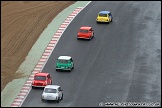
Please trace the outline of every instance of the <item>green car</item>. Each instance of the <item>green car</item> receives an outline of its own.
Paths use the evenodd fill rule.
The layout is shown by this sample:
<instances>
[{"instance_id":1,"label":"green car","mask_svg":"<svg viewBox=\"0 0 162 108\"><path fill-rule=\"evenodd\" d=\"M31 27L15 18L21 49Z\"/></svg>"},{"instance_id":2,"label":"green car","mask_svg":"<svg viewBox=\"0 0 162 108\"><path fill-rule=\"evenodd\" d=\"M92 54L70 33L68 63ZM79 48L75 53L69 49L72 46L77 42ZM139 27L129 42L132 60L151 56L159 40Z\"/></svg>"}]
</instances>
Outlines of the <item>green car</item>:
<instances>
[{"instance_id":1,"label":"green car","mask_svg":"<svg viewBox=\"0 0 162 108\"><path fill-rule=\"evenodd\" d=\"M56 71L61 70L66 70L71 72L71 71L74 67L74 65L72 57L68 56L61 56L57 59L56 66Z\"/></svg>"}]
</instances>

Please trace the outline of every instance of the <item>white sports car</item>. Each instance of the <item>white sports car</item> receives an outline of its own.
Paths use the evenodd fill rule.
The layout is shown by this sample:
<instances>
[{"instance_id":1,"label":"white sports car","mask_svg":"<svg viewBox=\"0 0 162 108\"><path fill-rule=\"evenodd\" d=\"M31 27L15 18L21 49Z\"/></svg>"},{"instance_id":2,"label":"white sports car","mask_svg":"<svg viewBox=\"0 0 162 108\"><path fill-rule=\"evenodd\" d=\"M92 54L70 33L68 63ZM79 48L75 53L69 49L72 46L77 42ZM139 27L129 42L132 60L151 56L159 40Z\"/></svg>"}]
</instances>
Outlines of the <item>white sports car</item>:
<instances>
[{"instance_id":1,"label":"white sports car","mask_svg":"<svg viewBox=\"0 0 162 108\"><path fill-rule=\"evenodd\" d=\"M56 85L47 85L44 89L44 91L43 91L41 99L42 101L47 100L56 100L58 102L63 99L63 91L60 86Z\"/></svg>"}]
</instances>

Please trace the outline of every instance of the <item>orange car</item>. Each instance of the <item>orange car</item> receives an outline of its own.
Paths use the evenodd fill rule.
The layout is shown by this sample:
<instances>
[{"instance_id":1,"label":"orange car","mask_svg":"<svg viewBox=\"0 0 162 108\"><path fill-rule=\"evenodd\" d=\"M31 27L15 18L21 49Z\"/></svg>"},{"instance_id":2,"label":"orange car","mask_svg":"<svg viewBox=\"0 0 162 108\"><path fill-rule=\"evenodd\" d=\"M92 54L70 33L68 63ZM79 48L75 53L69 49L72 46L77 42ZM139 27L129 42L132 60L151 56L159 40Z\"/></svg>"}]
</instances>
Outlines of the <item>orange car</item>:
<instances>
[{"instance_id":1,"label":"orange car","mask_svg":"<svg viewBox=\"0 0 162 108\"><path fill-rule=\"evenodd\" d=\"M93 31L92 27L87 26L84 26L80 27L80 28L78 32L78 36L77 39L92 39L94 36L94 29Z\"/></svg>"},{"instance_id":2,"label":"orange car","mask_svg":"<svg viewBox=\"0 0 162 108\"><path fill-rule=\"evenodd\" d=\"M49 73L45 73L41 72L40 73L36 73L34 76L34 79L32 83L32 88L39 87L45 87L47 85L51 85L52 83L52 79Z\"/></svg>"}]
</instances>

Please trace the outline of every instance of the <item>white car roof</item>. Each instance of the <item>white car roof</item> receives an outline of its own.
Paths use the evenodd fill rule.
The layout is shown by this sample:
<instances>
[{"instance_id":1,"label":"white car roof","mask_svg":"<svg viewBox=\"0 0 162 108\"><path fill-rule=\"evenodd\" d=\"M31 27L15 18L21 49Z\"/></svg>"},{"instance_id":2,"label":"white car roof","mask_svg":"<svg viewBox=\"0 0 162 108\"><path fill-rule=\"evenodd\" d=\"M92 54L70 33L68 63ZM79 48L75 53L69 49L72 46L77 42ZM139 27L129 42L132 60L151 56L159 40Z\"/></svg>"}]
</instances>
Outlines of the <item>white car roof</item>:
<instances>
[{"instance_id":1,"label":"white car roof","mask_svg":"<svg viewBox=\"0 0 162 108\"><path fill-rule=\"evenodd\" d=\"M69 56L60 56L58 59L68 60L72 58Z\"/></svg>"},{"instance_id":2,"label":"white car roof","mask_svg":"<svg viewBox=\"0 0 162 108\"><path fill-rule=\"evenodd\" d=\"M48 85L44 87L47 88L51 88L56 89L61 86L55 85Z\"/></svg>"}]
</instances>

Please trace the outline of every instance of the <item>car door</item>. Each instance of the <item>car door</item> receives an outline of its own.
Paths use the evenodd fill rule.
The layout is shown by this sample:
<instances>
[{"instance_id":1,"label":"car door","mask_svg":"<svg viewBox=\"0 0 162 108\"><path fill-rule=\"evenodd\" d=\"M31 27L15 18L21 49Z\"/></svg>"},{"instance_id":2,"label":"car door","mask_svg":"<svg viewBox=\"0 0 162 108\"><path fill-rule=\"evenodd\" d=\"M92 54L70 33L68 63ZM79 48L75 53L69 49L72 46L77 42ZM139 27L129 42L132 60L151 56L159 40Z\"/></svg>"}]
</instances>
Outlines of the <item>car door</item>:
<instances>
[{"instance_id":1,"label":"car door","mask_svg":"<svg viewBox=\"0 0 162 108\"><path fill-rule=\"evenodd\" d=\"M47 85L50 85L50 75L47 75Z\"/></svg>"},{"instance_id":2,"label":"car door","mask_svg":"<svg viewBox=\"0 0 162 108\"><path fill-rule=\"evenodd\" d=\"M92 27L89 31L90 35L88 36L92 37L93 35Z\"/></svg>"},{"instance_id":3,"label":"car door","mask_svg":"<svg viewBox=\"0 0 162 108\"><path fill-rule=\"evenodd\" d=\"M49 73L49 79L48 77L49 81L50 86L52 83L52 79Z\"/></svg>"},{"instance_id":4,"label":"car door","mask_svg":"<svg viewBox=\"0 0 162 108\"><path fill-rule=\"evenodd\" d=\"M94 31L91 27L92 35L93 37L94 35Z\"/></svg>"},{"instance_id":5,"label":"car door","mask_svg":"<svg viewBox=\"0 0 162 108\"><path fill-rule=\"evenodd\" d=\"M74 64L73 63L73 59L71 57L70 62L71 64L71 68L73 68Z\"/></svg>"},{"instance_id":6,"label":"car door","mask_svg":"<svg viewBox=\"0 0 162 108\"><path fill-rule=\"evenodd\" d=\"M112 14L110 13L108 14L111 20L112 20Z\"/></svg>"},{"instance_id":7,"label":"car door","mask_svg":"<svg viewBox=\"0 0 162 108\"><path fill-rule=\"evenodd\" d=\"M61 100L62 95L60 86L58 89L58 94Z\"/></svg>"}]
</instances>

